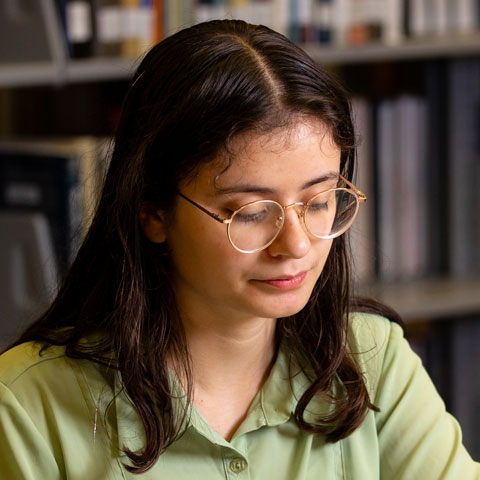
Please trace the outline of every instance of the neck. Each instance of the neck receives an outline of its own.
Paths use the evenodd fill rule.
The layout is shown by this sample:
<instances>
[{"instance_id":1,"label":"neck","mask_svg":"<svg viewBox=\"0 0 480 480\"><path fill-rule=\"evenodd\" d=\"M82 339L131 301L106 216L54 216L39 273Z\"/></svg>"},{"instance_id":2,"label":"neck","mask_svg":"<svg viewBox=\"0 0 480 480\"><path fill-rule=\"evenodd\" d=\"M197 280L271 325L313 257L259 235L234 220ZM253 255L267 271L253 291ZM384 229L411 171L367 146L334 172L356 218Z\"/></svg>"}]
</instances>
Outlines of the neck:
<instances>
[{"instance_id":1,"label":"neck","mask_svg":"<svg viewBox=\"0 0 480 480\"><path fill-rule=\"evenodd\" d=\"M195 390L214 395L220 394L224 391L232 391L245 388L245 383L259 391L268 375L275 352L275 329L276 319L253 319L239 325L225 320L220 326L203 321L185 320L185 327L188 345L192 361Z\"/></svg>"},{"instance_id":2,"label":"neck","mask_svg":"<svg viewBox=\"0 0 480 480\"><path fill-rule=\"evenodd\" d=\"M258 318L242 319L203 315L198 311L194 318L183 314L182 318L184 325L192 364L193 384L193 402L214 429L229 441L245 417L252 401L262 387L270 372L275 353L275 319Z\"/></svg>"}]
</instances>

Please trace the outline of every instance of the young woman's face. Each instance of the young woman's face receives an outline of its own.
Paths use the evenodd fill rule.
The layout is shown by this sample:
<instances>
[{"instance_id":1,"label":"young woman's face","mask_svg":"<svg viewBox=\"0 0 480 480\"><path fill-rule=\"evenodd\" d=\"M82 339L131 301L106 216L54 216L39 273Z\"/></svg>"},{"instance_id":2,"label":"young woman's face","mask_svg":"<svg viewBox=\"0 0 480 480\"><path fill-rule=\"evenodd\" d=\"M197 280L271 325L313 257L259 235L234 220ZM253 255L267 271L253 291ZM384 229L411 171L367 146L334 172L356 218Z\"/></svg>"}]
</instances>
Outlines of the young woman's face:
<instances>
[{"instance_id":1,"label":"young woman's face","mask_svg":"<svg viewBox=\"0 0 480 480\"><path fill-rule=\"evenodd\" d=\"M173 282L177 293L180 309L184 315L220 316L228 320L236 321L248 318L276 318L292 315L304 307L324 266L332 241L311 237L294 208L288 209L282 231L270 246L259 252L247 254L234 250L228 239L226 225L219 223L182 198L178 197L175 215L165 232L174 268ZM283 205L307 201L317 193L332 187L332 180L321 180L340 171L340 150L318 120L310 119L297 124L294 128L282 129L266 135L245 135L234 140L232 164L225 170L225 165L213 162L202 167L194 180L180 187L181 193L223 218L230 218L232 211L249 202L262 199L274 200Z\"/></svg>"}]
</instances>

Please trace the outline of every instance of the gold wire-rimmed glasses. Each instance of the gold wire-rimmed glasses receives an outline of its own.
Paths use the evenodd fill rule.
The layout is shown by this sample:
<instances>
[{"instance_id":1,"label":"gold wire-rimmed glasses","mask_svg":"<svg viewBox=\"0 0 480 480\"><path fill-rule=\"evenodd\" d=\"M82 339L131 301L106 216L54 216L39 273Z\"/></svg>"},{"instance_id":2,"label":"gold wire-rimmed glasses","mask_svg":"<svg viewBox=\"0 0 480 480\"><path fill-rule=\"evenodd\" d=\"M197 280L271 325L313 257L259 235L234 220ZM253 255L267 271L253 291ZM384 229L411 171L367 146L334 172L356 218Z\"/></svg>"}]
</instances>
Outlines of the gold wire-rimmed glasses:
<instances>
[{"instance_id":1,"label":"gold wire-rimmed glasses","mask_svg":"<svg viewBox=\"0 0 480 480\"><path fill-rule=\"evenodd\" d=\"M318 193L306 202L297 202L284 206L273 200L259 200L247 203L234 211L230 217L225 219L212 212L180 192L178 195L217 221L227 225L227 235L232 246L238 251L244 253L253 253L263 250L273 243L281 231L284 224L287 209L295 208L307 231L314 237L322 239L330 239L340 236L351 226L358 212L360 203L366 202L367 197L359 189L341 175L339 173L337 186ZM338 187L339 182L343 183L348 187Z\"/></svg>"}]
</instances>

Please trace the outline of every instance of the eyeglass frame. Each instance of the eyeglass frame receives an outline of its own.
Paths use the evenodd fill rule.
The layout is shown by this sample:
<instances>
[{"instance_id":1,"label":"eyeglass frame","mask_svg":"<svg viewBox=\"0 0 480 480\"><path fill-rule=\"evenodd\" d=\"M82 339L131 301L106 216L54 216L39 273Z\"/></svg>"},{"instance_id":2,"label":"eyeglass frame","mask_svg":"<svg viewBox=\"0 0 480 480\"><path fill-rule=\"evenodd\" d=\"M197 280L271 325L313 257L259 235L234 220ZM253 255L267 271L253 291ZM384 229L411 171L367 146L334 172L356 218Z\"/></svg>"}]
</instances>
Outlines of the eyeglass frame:
<instances>
[{"instance_id":1,"label":"eyeglass frame","mask_svg":"<svg viewBox=\"0 0 480 480\"><path fill-rule=\"evenodd\" d=\"M286 210L293 207L302 206L303 210L301 214L297 211L297 215L302 218L305 228L309 234L316 238L323 239L330 239L338 237L347 231L353 223L359 210L359 205L367 201L367 196L362 192L352 183L345 178L340 174L338 174L339 179L343 181L350 188L338 187L330 188L326 190L319 192L311 197L307 202L297 202L284 206L274 200L265 199L253 201L241 206L234 211L230 217L226 219L222 218L217 214L208 210L204 207L193 200L189 198L179 191L176 193L181 197L218 222L227 225L227 236L232 247L236 250L242 253L255 253L263 250L267 248L273 243L280 233L285 223ZM283 209L282 223L274 237L265 245L259 248L252 250L243 250L237 247L233 242L230 236L230 225L236 213L245 207L262 202L273 202ZM310 201L319 195L334 190L351 190L357 199L357 208L354 216L348 227L332 235L320 236L313 234L309 229L305 221L305 213Z\"/></svg>"}]
</instances>

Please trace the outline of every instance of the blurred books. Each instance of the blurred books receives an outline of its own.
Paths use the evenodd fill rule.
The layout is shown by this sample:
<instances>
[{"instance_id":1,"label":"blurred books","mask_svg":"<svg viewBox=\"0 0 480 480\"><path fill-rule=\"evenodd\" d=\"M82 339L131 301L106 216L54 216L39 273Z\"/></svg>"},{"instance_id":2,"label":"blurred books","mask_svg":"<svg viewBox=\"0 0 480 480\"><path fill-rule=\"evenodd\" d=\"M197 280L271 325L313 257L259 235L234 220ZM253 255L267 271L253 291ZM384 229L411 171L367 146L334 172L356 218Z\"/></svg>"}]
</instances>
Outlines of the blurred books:
<instances>
[{"instance_id":1,"label":"blurred books","mask_svg":"<svg viewBox=\"0 0 480 480\"><path fill-rule=\"evenodd\" d=\"M2 268L0 272L0 338L9 338L23 326L41 313L48 303L57 285L75 256L90 222L99 197L109 157L109 139L90 137L74 137L65 139L0 141L0 255Z\"/></svg>"},{"instance_id":2,"label":"blurred books","mask_svg":"<svg viewBox=\"0 0 480 480\"><path fill-rule=\"evenodd\" d=\"M152 46L166 36L195 23L211 19L232 18L242 19L255 24L264 24L288 36L295 42L339 47L360 46L372 44L398 45L405 42L442 37L467 35L480 31L480 6L478 0L440 0L433 2L429 0L137 0L40 0L36 2L0 2L0 39L0 58L3 63L25 61L43 61L61 56L75 58L106 57L138 59ZM12 50L1 46L10 44L15 41L16 48ZM9 51L13 51L15 58L11 58Z\"/></svg>"},{"instance_id":3,"label":"blurred books","mask_svg":"<svg viewBox=\"0 0 480 480\"><path fill-rule=\"evenodd\" d=\"M447 91L438 88L438 81L429 84L427 72L427 95L404 94L376 99L356 98L352 101L357 133L362 139L358 154L359 167L357 185L370 198L361 208L358 221L352 228L352 244L358 279L362 281L398 282L449 275L453 278L466 278L480 275L480 155L478 106L480 102L480 59L460 59L450 61L445 68Z\"/></svg>"}]
</instances>

